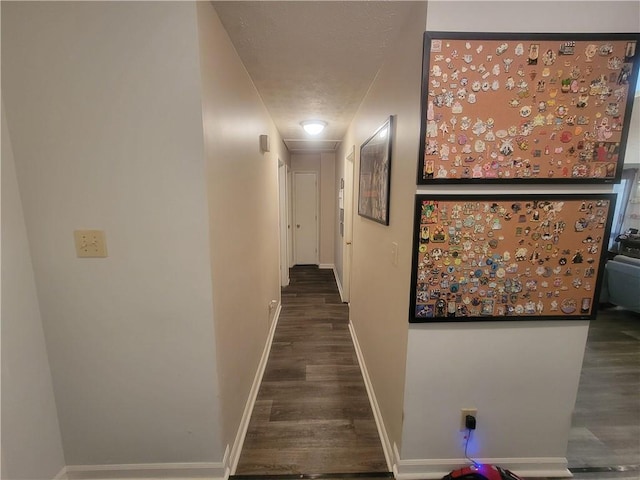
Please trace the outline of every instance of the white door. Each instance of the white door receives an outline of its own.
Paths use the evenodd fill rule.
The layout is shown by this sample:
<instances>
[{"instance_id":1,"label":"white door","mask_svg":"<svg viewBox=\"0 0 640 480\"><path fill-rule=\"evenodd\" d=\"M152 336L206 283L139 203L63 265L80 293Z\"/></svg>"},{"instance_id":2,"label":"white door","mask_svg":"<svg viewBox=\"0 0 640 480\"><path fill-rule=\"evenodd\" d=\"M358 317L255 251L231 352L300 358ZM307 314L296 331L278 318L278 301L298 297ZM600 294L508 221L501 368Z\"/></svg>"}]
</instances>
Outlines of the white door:
<instances>
[{"instance_id":1,"label":"white door","mask_svg":"<svg viewBox=\"0 0 640 480\"><path fill-rule=\"evenodd\" d=\"M350 286L353 242L353 235L354 175L355 149L355 145L351 152L346 158L344 165L344 226L343 249L343 275L342 284L343 302L349 302L350 298Z\"/></svg>"},{"instance_id":2,"label":"white door","mask_svg":"<svg viewBox=\"0 0 640 480\"><path fill-rule=\"evenodd\" d=\"M287 180L288 166L279 160L278 178L279 194L279 221L280 243L280 282L283 287L289 285L289 273L288 230Z\"/></svg>"},{"instance_id":3,"label":"white door","mask_svg":"<svg viewBox=\"0 0 640 480\"><path fill-rule=\"evenodd\" d=\"M317 207L318 203L317 198L317 177L316 173L308 173L294 172L294 248L295 250L294 255L295 263L299 265L308 264L318 264L318 230Z\"/></svg>"}]
</instances>

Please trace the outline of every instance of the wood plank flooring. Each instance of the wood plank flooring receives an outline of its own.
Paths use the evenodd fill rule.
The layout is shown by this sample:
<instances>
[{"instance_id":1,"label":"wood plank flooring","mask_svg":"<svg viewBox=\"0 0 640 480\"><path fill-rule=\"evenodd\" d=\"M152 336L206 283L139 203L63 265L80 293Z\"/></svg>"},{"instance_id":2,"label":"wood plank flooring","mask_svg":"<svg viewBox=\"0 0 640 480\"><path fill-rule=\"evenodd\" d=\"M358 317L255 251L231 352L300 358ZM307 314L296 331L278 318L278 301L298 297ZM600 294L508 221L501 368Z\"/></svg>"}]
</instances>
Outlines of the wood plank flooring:
<instances>
[{"instance_id":1,"label":"wood plank flooring","mask_svg":"<svg viewBox=\"0 0 640 480\"><path fill-rule=\"evenodd\" d=\"M636 480L640 478L640 315L618 308L601 308L595 321L591 321L577 398L572 422L567 455L570 468L574 470L576 479L593 480L599 479ZM631 467L628 471L608 472L587 471L603 467L620 467Z\"/></svg>"},{"instance_id":2,"label":"wood plank flooring","mask_svg":"<svg viewBox=\"0 0 640 480\"><path fill-rule=\"evenodd\" d=\"M235 478L290 478L294 474L299 478L320 478L370 480L386 474L386 463L348 329L348 306L342 304L331 271L305 266L291 269L291 285L282 291L283 306L270 355L237 469ZM591 322L572 427L569 440L567 456L575 480L640 480L640 315L617 308L601 309L596 320Z\"/></svg>"},{"instance_id":3,"label":"wood plank flooring","mask_svg":"<svg viewBox=\"0 0 640 480\"><path fill-rule=\"evenodd\" d=\"M297 266L290 270L290 285L282 290L282 309L269 357L235 476L253 475L385 473L387 469L383 451L348 327L348 305L342 304L332 270L321 270L314 266Z\"/></svg>"}]
</instances>

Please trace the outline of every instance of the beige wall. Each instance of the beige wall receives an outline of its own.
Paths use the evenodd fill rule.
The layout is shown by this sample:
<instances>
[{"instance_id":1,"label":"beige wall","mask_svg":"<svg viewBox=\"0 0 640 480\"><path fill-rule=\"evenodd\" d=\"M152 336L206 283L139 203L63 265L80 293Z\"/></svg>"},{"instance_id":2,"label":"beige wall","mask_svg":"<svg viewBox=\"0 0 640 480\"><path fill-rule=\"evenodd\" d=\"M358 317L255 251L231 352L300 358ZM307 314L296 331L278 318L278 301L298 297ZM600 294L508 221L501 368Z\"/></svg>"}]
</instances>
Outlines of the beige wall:
<instances>
[{"instance_id":1,"label":"beige wall","mask_svg":"<svg viewBox=\"0 0 640 480\"><path fill-rule=\"evenodd\" d=\"M318 222L319 232L319 264L324 267L332 267L334 263L335 221L337 197L335 186L335 153L291 154L291 172L315 172L318 178L319 206L320 217Z\"/></svg>"},{"instance_id":2,"label":"beige wall","mask_svg":"<svg viewBox=\"0 0 640 480\"><path fill-rule=\"evenodd\" d=\"M223 455L213 316L207 205L196 12L195 4L174 2L2 2L2 93L13 151L51 372L66 463L72 465L165 463L170 462L221 462ZM101 259L78 259L74 250L73 229L94 228L105 230L109 257ZM3 436L3 458L9 450L22 440L19 436ZM250 294L268 297L259 285Z\"/></svg>"},{"instance_id":3,"label":"beige wall","mask_svg":"<svg viewBox=\"0 0 640 480\"><path fill-rule=\"evenodd\" d=\"M253 84L230 41L212 5L208 2L197 2L200 49L204 130L209 213L211 262L217 354L222 398L223 444L233 444L266 340L275 309L269 310L271 300L279 301L278 160L289 161L288 153ZM259 148L259 134L269 134L271 141L271 153L262 153Z\"/></svg>"},{"instance_id":4,"label":"beige wall","mask_svg":"<svg viewBox=\"0 0 640 480\"><path fill-rule=\"evenodd\" d=\"M636 165L640 164L640 95L638 95L634 98L632 114L629 130L629 135L626 148L624 162L625 166Z\"/></svg>"},{"instance_id":5,"label":"beige wall","mask_svg":"<svg viewBox=\"0 0 640 480\"><path fill-rule=\"evenodd\" d=\"M413 13L396 44L391 48L388 59L378 74L347 132L336 155L337 172L342 172L345 158L356 144L355 175L356 199L359 158L359 147L391 115L397 116L392 155L390 199L390 225L385 226L354 214L353 225L353 263L351 275L351 289L350 318L358 338L391 444L400 442L402 431L402 414L408 325L407 321L409 284L411 268L410 255L418 143L420 111L419 101L421 56L426 4L417 1ZM399 265L392 264L392 242L399 243ZM335 174L338 179L343 175Z\"/></svg>"}]
</instances>

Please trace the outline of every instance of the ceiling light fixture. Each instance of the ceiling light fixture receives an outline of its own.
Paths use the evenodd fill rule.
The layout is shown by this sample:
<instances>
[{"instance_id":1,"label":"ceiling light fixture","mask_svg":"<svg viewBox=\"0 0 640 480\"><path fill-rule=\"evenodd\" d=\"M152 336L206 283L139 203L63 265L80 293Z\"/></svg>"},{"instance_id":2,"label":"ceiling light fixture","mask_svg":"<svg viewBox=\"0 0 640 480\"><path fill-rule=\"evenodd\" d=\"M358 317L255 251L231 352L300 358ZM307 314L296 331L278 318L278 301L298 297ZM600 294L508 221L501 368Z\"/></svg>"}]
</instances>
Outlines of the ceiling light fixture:
<instances>
[{"instance_id":1,"label":"ceiling light fixture","mask_svg":"<svg viewBox=\"0 0 640 480\"><path fill-rule=\"evenodd\" d=\"M307 133L311 135L316 135L320 133L327 126L327 122L319 120L307 120L300 123Z\"/></svg>"}]
</instances>

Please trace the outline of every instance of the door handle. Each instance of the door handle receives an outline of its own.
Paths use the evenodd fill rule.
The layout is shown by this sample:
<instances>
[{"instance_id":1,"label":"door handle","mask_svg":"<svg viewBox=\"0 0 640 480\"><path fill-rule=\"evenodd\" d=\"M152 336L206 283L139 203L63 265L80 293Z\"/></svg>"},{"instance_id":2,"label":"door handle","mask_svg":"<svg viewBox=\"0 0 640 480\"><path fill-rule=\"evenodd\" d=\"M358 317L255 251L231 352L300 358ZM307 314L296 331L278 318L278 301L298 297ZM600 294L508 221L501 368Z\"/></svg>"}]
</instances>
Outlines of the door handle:
<instances>
[{"instance_id":1,"label":"door handle","mask_svg":"<svg viewBox=\"0 0 640 480\"><path fill-rule=\"evenodd\" d=\"M297 224L296 227L299 228L300 228L300 224Z\"/></svg>"},{"instance_id":2,"label":"door handle","mask_svg":"<svg viewBox=\"0 0 640 480\"><path fill-rule=\"evenodd\" d=\"M348 242L347 240L346 245L350 245L353 243L349 241Z\"/></svg>"}]
</instances>

